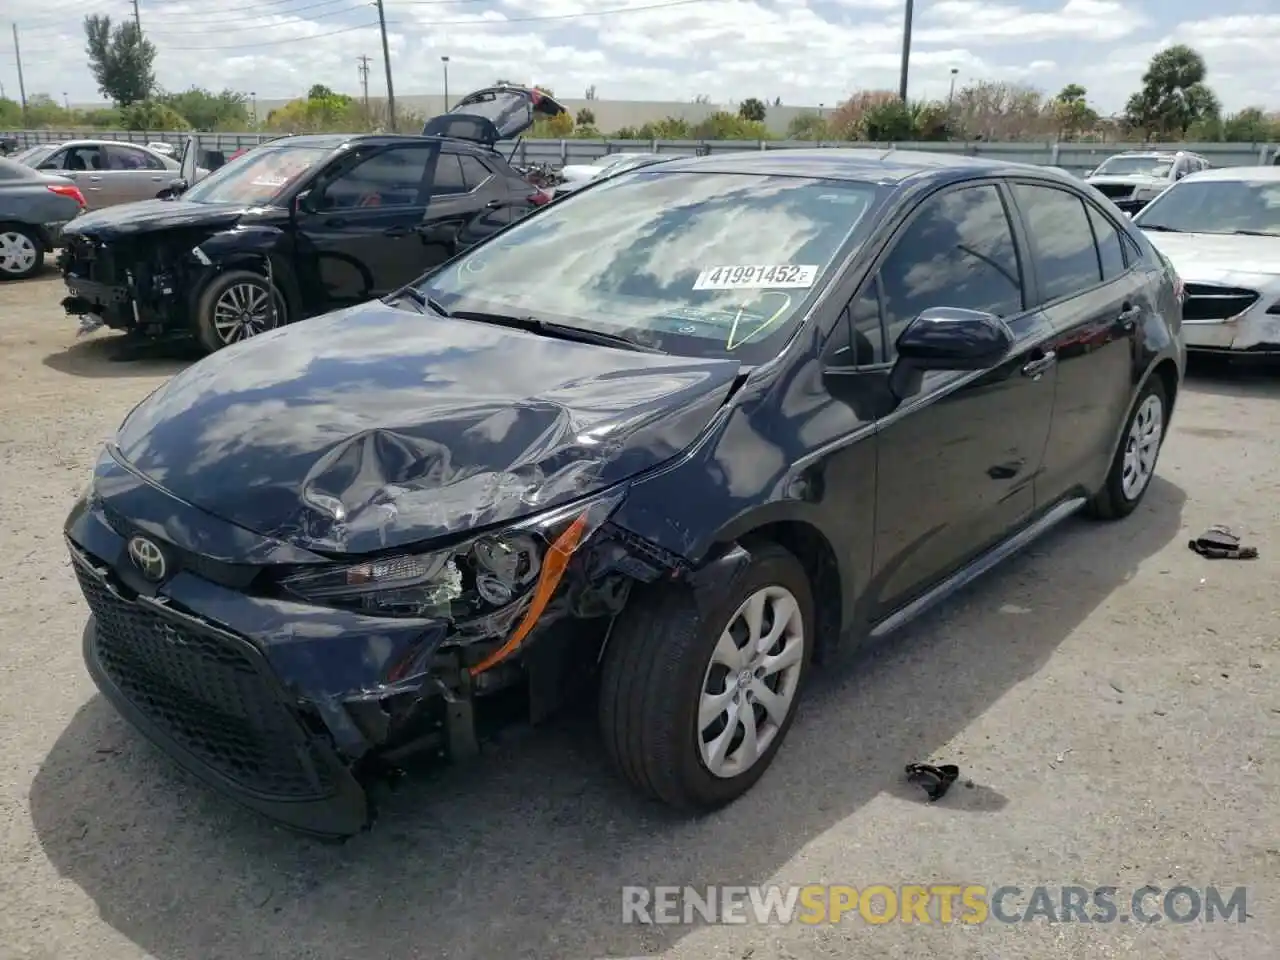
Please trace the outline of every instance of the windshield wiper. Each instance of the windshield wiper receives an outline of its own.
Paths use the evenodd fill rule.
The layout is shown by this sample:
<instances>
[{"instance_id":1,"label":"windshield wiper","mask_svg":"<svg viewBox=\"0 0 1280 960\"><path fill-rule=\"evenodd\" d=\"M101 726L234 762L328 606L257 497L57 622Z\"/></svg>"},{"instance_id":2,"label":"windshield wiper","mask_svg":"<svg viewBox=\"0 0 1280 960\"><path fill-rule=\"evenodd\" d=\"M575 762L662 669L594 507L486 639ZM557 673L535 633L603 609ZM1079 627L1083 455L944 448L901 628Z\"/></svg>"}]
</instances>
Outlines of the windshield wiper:
<instances>
[{"instance_id":1,"label":"windshield wiper","mask_svg":"<svg viewBox=\"0 0 1280 960\"><path fill-rule=\"evenodd\" d=\"M569 341L616 347L641 352L659 354L666 352L654 347L640 343L627 337L539 319L532 316L522 316L480 311L455 311L452 317L497 325Z\"/></svg>"},{"instance_id":2,"label":"windshield wiper","mask_svg":"<svg viewBox=\"0 0 1280 960\"><path fill-rule=\"evenodd\" d=\"M1149 230L1157 232L1185 232L1185 231L1172 227L1160 224L1151 224L1143 222L1134 224L1144 230Z\"/></svg>"},{"instance_id":3,"label":"windshield wiper","mask_svg":"<svg viewBox=\"0 0 1280 960\"><path fill-rule=\"evenodd\" d=\"M1235 235L1255 236L1280 237L1279 233L1268 231L1245 229L1235 229L1230 232Z\"/></svg>"},{"instance_id":4,"label":"windshield wiper","mask_svg":"<svg viewBox=\"0 0 1280 960\"><path fill-rule=\"evenodd\" d=\"M393 294L389 298L407 297L420 307L429 309L441 316L448 318L455 316L438 301L412 286L407 286Z\"/></svg>"}]
</instances>

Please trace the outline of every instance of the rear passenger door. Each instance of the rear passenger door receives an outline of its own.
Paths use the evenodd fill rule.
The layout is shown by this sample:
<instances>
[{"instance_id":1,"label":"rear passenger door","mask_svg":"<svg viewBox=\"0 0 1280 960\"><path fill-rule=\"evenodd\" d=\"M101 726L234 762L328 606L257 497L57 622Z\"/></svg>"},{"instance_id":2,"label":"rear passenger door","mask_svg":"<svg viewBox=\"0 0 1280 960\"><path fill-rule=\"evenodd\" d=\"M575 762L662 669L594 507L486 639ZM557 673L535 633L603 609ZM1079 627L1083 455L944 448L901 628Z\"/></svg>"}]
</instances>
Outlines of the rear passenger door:
<instances>
[{"instance_id":1,"label":"rear passenger door","mask_svg":"<svg viewBox=\"0 0 1280 960\"><path fill-rule=\"evenodd\" d=\"M177 175L167 175L167 169L159 159L148 152L126 144L112 144L105 147L105 168L102 173L104 189L112 203L126 203L154 198Z\"/></svg>"},{"instance_id":2,"label":"rear passenger door","mask_svg":"<svg viewBox=\"0 0 1280 960\"><path fill-rule=\"evenodd\" d=\"M439 159L432 179L423 240L425 248L425 269L451 258L460 248L484 236L505 225L505 215L502 210L503 194L493 188L498 179L488 167L472 155L458 152L446 142L441 148Z\"/></svg>"},{"instance_id":3,"label":"rear passenger door","mask_svg":"<svg viewBox=\"0 0 1280 960\"><path fill-rule=\"evenodd\" d=\"M1025 182L1013 184L1013 196L1026 227L1031 251L1034 299L1057 333L1052 348L1059 364L1052 428L1036 493L1041 505L1072 493L1092 493L1102 484L1112 456L1116 433L1128 410L1137 333L1155 308L1140 271L1133 269L1140 257L1108 214L1073 191L1054 185Z\"/></svg>"}]
</instances>

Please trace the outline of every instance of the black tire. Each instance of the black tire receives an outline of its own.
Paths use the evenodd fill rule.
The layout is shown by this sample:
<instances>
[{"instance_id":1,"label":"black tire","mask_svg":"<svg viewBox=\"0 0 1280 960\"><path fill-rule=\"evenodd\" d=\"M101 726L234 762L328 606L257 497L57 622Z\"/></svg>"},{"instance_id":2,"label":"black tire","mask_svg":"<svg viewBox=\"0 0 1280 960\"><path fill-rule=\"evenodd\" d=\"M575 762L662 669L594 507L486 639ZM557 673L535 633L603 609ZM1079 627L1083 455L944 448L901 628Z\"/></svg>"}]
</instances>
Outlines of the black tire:
<instances>
[{"instance_id":1,"label":"black tire","mask_svg":"<svg viewBox=\"0 0 1280 960\"><path fill-rule=\"evenodd\" d=\"M275 299L275 311L266 310L250 327L251 332L239 339L244 339L284 325L288 322L288 303L282 291L275 287L262 275L248 270L229 270L218 275L202 290L197 300L194 322L195 333L203 349L208 353L212 353L239 340L227 340L219 329L215 313L221 300L236 288L243 290L251 288Z\"/></svg>"},{"instance_id":2,"label":"black tire","mask_svg":"<svg viewBox=\"0 0 1280 960\"><path fill-rule=\"evenodd\" d=\"M1123 480L1125 466L1124 461L1133 425L1151 396L1158 398L1161 421L1161 432L1151 469L1153 477L1165 436L1164 429L1169 420L1168 400L1163 383L1159 376L1151 375L1144 385L1125 424L1103 488L1093 497L1088 506L1088 513L1096 519L1105 520L1116 520L1126 517L1134 511L1150 488L1150 478L1133 497L1125 493Z\"/></svg>"},{"instance_id":3,"label":"black tire","mask_svg":"<svg viewBox=\"0 0 1280 960\"><path fill-rule=\"evenodd\" d=\"M753 561L717 611L701 620L689 588L666 584L637 589L615 625L605 653L600 687L599 720L605 749L617 771L641 793L684 811L705 811L722 807L746 793L770 766L796 715L812 656L815 620L811 587L803 566L790 552L772 543L753 547ZM787 716L758 760L740 774L730 777L713 776L702 760L696 716L706 672L719 637L738 608L751 595L768 586L784 587L795 597L803 626L803 649L797 686Z\"/></svg>"},{"instance_id":4,"label":"black tire","mask_svg":"<svg viewBox=\"0 0 1280 960\"><path fill-rule=\"evenodd\" d=\"M45 246L39 235L30 227L20 224L9 223L0 225L0 238L9 235L21 238L33 246L35 254L34 259L29 266L21 269L8 269L3 266L3 261L0 261L0 280L24 280L36 275L43 269L46 252Z\"/></svg>"}]
</instances>

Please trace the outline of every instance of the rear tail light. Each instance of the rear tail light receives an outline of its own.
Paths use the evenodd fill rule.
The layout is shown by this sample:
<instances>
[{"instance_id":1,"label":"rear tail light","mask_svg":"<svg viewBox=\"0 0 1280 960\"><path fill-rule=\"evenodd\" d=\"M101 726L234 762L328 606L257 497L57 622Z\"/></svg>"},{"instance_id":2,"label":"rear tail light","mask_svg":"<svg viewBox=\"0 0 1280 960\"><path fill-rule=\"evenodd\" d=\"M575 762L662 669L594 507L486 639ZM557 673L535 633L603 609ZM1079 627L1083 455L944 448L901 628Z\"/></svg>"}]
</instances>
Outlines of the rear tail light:
<instances>
[{"instance_id":1,"label":"rear tail light","mask_svg":"<svg viewBox=\"0 0 1280 960\"><path fill-rule=\"evenodd\" d=\"M87 204L83 195L79 188L74 185L67 185L51 184L46 187L49 191L59 195L69 197L75 200L82 209L87 208Z\"/></svg>"},{"instance_id":2,"label":"rear tail light","mask_svg":"<svg viewBox=\"0 0 1280 960\"><path fill-rule=\"evenodd\" d=\"M529 202L536 206L541 206L546 204L553 199L552 195L547 191L543 189L538 189L533 194L528 197Z\"/></svg>"}]
</instances>

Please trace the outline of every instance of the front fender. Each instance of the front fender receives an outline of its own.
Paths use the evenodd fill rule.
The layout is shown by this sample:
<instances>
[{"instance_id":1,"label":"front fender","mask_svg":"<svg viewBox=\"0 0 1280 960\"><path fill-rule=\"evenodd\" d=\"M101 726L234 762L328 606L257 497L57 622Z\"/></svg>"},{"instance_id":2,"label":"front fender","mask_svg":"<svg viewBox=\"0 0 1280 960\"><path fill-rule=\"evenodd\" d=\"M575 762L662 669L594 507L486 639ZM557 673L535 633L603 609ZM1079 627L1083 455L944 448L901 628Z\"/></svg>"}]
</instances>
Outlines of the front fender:
<instances>
[{"instance_id":1,"label":"front fender","mask_svg":"<svg viewBox=\"0 0 1280 960\"><path fill-rule=\"evenodd\" d=\"M214 234L192 248L191 257L199 271L198 282L191 285L189 294L192 309L202 290L213 277L224 271L232 269L247 269L266 274L268 269L274 283L283 293L289 305L291 317L299 318L302 302L301 291L293 262L287 251L287 234L281 227L262 225L236 227Z\"/></svg>"}]
</instances>

